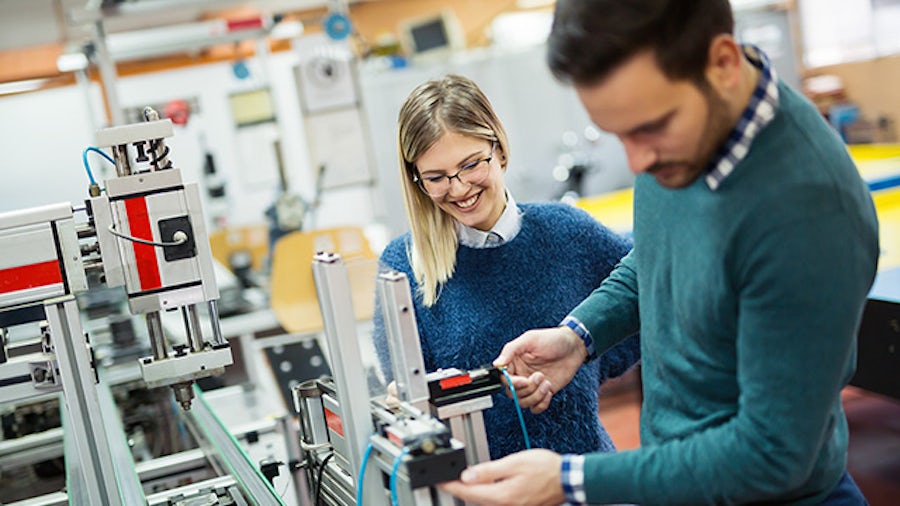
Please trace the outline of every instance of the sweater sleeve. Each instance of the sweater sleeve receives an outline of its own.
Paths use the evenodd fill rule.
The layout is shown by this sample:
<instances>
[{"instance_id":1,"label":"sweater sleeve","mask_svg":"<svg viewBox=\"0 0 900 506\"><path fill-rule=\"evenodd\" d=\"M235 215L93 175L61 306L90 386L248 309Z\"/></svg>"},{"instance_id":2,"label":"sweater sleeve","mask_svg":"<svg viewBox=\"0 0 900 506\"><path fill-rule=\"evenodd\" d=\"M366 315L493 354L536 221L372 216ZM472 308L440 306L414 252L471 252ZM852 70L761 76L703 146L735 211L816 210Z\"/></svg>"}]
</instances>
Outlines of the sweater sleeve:
<instances>
[{"instance_id":1,"label":"sweater sleeve","mask_svg":"<svg viewBox=\"0 0 900 506\"><path fill-rule=\"evenodd\" d=\"M584 324L593 337L596 353L602 354L624 339L637 333L639 329L637 274L634 267L635 250L631 250L621 261L604 281L583 301L569 314Z\"/></svg>"},{"instance_id":2,"label":"sweater sleeve","mask_svg":"<svg viewBox=\"0 0 900 506\"><path fill-rule=\"evenodd\" d=\"M613 232L604 226L598 224L598 238L595 242L597 250L594 254L598 260L594 264L597 270L596 275L598 280L605 280L626 255L631 251L632 247L631 241ZM627 339L615 345L599 356L599 381L601 385L606 379L621 376L640 360L640 343L638 335L633 335Z\"/></svg>"},{"instance_id":3,"label":"sweater sleeve","mask_svg":"<svg viewBox=\"0 0 900 506\"><path fill-rule=\"evenodd\" d=\"M845 441L840 434L846 424L836 395L852 374L856 330L867 291L874 275L875 241L870 231L856 231L845 211L832 209L828 214L767 226L760 224L747 232L733 270L735 287L739 294L739 314L736 341L736 370L739 393L735 413L725 422L678 439L614 455L592 454L585 458L586 494L589 503L630 502L646 504L731 504L790 498L790 493L809 481L814 469L840 473L845 461ZM577 310L591 322L589 328L603 332L620 328L603 318L586 313L603 306L593 303ZM617 285L602 287L597 295L608 306L610 295L630 296L631 292Z\"/></svg>"},{"instance_id":4,"label":"sweater sleeve","mask_svg":"<svg viewBox=\"0 0 900 506\"><path fill-rule=\"evenodd\" d=\"M639 334L636 334L619 343L599 356L600 362L600 383L603 383L606 379L619 377L640 361L640 339Z\"/></svg>"}]
</instances>

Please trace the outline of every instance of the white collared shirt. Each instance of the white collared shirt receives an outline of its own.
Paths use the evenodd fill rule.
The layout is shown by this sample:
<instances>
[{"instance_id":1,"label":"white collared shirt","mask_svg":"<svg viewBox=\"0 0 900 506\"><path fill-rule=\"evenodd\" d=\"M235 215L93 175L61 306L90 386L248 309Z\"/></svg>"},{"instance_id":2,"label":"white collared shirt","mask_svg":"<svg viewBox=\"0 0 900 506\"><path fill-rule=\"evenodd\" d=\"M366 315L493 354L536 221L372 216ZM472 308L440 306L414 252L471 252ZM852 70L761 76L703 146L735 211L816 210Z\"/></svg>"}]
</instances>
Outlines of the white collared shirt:
<instances>
[{"instance_id":1,"label":"white collared shirt","mask_svg":"<svg viewBox=\"0 0 900 506\"><path fill-rule=\"evenodd\" d=\"M458 222L456 227L459 244L476 249L497 247L510 241L519 233L521 226L521 218L514 199L510 192L506 189L506 206L500 217L490 231L482 231L462 224Z\"/></svg>"}]
</instances>

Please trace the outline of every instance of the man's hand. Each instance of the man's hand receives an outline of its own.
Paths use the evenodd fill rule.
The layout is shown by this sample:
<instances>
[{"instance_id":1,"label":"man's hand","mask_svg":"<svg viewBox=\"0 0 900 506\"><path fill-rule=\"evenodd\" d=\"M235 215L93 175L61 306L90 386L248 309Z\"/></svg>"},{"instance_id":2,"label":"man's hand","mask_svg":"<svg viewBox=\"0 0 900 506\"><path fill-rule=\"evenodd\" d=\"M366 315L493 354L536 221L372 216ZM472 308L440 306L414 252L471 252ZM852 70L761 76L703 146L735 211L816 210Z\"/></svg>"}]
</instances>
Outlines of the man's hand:
<instances>
[{"instance_id":1,"label":"man's hand","mask_svg":"<svg viewBox=\"0 0 900 506\"><path fill-rule=\"evenodd\" d=\"M398 407L401 401L398 396L396 381L392 381L386 386L387 393L384 399L384 403L389 407Z\"/></svg>"},{"instance_id":2,"label":"man's hand","mask_svg":"<svg viewBox=\"0 0 900 506\"><path fill-rule=\"evenodd\" d=\"M558 505L566 501L561 482L561 456L548 450L539 449L525 451L510 455L501 459L480 464L469 468L462 473L460 481L448 482L439 486L442 490L460 498L484 506L501 506L514 505L519 506Z\"/></svg>"},{"instance_id":3,"label":"man's hand","mask_svg":"<svg viewBox=\"0 0 900 506\"><path fill-rule=\"evenodd\" d=\"M569 327L562 327L530 330L505 345L493 365L497 367L506 367L511 377L520 405L531 409L532 413L540 413L547 409L554 393L569 383L583 363L587 354L583 341Z\"/></svg>"}]
</instances>

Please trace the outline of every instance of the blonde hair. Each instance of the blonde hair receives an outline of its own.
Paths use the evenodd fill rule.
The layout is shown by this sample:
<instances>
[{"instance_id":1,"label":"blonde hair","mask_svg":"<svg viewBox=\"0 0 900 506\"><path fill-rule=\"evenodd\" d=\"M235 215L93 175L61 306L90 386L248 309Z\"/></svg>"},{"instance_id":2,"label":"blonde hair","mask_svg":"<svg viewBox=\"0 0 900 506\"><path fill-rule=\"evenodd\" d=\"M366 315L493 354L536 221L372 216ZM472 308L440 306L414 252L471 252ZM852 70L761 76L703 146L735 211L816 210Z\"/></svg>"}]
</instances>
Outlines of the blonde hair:
<instances>
[{"instance_id":1,"label":"blonde hair","mask_svg":"<svg viewBox=\"0 0 900 506\"><path fill-rule=\"evenodd\" d=\"M420 189L414 179L418 175L416 161L448 132L452 132L497 143L502 167L505 171L509 154L508 140L505 130L487 98L474 82L462 76L449 74L442 78L421 84L412 91L400 110L398 121L399 128L398 143L402 186L412 241L410 261L424 305L429 308L437 301L441 288L454 274L458 242L454 219L438 207L431 198Z\"/></svg>"}]
</instances>

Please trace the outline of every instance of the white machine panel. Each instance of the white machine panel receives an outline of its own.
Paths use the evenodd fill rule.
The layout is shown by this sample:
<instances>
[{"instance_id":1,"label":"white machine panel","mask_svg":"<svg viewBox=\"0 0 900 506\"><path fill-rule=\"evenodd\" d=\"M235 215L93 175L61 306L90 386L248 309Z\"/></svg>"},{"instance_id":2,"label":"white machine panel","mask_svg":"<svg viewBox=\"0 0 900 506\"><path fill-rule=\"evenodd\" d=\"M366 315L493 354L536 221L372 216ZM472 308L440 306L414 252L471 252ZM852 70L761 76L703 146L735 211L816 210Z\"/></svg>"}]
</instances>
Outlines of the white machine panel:
<instances>
[{"instance_id":1,"label":"white machine panel","mask_svg":"<svg viewBox=\"0 0 900 506\"><path fill-rule=\"evenodd\" d=\"M49 261L57 261L57 254L52 230L49 222L8 229L0 230L0 240L3 244L14 245L16 247L7 247L0 249L0 270L5 270L21 266L43 263Z\"/></svg>"},{"instance_id":2,"label":"white machine panel","mask_svg":"<svg viewBox=\"0 0 900 506\"><path fill-rule=\"evenodd\" d=\"M171 119L169 119L125 125L108 128L98 131L96 135L96 146L101 147L106 147L129 144L138 140L154 139L170 137L174 134Z\"/></svg>"},{"instance_id":3,"label":"white machine panel","mask_svg":"<svg viewBox=\"0 0 900 506\"><path fill-rule=\"evenodd\" d=\"M29 303L64 294L63 272L57 254L56 243L50 223L24 225L9 229L0 229L0 244L15 245L15 247L0 248L0 307Z\"/></svg>"}]
</instances>

